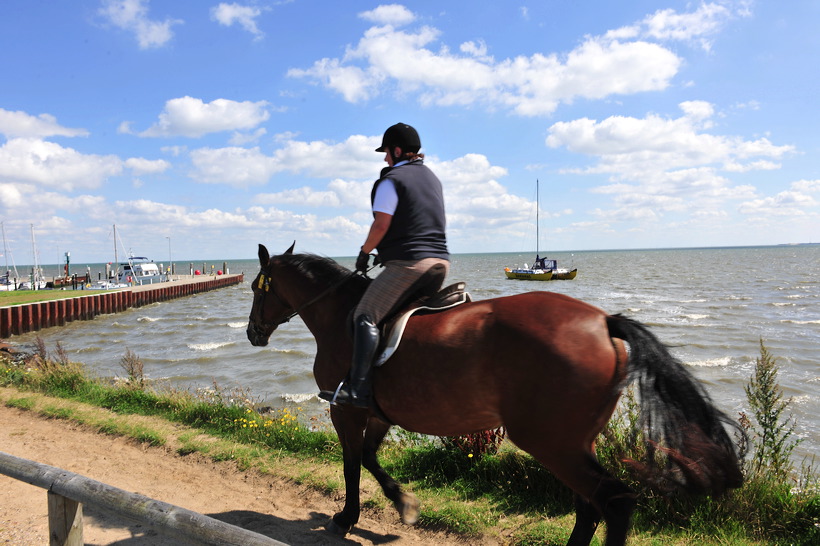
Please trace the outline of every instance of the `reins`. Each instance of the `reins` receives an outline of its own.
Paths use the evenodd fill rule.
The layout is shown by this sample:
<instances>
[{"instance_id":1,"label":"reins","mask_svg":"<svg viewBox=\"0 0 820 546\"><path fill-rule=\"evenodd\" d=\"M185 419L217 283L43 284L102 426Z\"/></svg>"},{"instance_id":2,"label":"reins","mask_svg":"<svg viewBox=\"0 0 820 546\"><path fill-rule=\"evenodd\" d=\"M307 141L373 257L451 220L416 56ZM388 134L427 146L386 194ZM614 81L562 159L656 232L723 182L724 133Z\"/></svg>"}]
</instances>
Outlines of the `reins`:
<instances>
[{"instance_id":1,"label":"reins","mask_svg":"<svg viewBox=\"0 0 820 546\"><path fill-rule=\"evenodd\" d=\"M360 275L366 277L368 272L375 268L375 264L365 272L353 271L346 275L313 298L295 309L273 324L276 327L288 322L306 308L318 301L337 288L355 276ZM270 277L263 271L260 276L258 287L260 290L264 290L263 299L260 303L260 307L263 307L264 301L264 297L269 293L273 295L283 306L288 306L274 291L270 289Z\"/></svg>"}]
</instances>

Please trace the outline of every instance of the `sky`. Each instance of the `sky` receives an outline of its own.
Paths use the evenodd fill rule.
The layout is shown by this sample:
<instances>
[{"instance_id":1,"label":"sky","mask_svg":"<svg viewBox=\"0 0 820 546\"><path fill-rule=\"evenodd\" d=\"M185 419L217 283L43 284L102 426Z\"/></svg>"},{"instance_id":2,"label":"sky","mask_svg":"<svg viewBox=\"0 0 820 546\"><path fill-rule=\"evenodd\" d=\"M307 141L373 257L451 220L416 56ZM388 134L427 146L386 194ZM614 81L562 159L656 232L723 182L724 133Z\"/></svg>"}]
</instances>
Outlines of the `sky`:
<instances>
[{"instance_id":1,"label":"sky","mask_svg":"<svg viewBox=\"0 0 820 546\"><path fill-rule=\"evenodd\" d=\"M40 264L62 263L68 250L74 263L112 261L114 248L160 261L254 259L260 242L276 254L296 242L296 250L334 256L355 256L371 224L370 189L385 161L375 150L386 127L398 122L412 124L420 133L425 161L443 182L451 253L730 246L820 242L820 84L820 4L815 0L612 1L600 0L497 2L425 1L406 3L243 0L228 2L204 0L0 0L0 217L14 264Z\"/></svg>"}]
</instances>

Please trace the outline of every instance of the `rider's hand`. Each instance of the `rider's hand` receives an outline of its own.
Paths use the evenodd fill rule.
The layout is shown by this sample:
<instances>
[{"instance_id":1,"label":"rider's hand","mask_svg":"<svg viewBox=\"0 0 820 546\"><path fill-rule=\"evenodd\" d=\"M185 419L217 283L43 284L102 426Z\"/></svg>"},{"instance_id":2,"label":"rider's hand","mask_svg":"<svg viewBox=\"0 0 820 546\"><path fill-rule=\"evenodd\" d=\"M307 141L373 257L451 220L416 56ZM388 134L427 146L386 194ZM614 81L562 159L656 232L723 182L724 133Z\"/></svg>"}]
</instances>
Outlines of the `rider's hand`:
<instances>
[{"instance_id":1,"label":"rider's hand","mask_svg":"<svg viewBox=\"0 0 820 546\"><path fill-rule=\"evenodd\" d=\"M362 250L361 249L357 258L355 267L357 272L367 273L370 255Z\"/></svg>"}]
</instances>

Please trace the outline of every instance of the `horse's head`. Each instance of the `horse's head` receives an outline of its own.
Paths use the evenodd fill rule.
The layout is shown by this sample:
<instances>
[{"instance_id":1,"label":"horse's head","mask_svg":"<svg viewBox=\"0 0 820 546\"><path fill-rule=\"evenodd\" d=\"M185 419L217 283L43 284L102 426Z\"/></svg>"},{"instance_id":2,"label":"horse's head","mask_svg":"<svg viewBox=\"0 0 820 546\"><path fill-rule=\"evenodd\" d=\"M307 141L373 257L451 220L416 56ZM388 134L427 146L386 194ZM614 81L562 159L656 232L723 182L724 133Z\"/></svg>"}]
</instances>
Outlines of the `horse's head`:
<instances>
[{"instance_id":1,"label":"horse's head","mask_svg":"<svg viewBox=\"0 0 820 546\"><path fill-rule=\"evenodd\" d=\"M271 259L268 251L264 245L260 244L259 248L260 272L254 280L252 286L254 297L247 330L247 336L253 346L266 346L271 335L282 322L286 321L293 309L276 294L271 275L272 271ZM295 243L284 253L292 254Z\"/></svg>"}]
</instances>

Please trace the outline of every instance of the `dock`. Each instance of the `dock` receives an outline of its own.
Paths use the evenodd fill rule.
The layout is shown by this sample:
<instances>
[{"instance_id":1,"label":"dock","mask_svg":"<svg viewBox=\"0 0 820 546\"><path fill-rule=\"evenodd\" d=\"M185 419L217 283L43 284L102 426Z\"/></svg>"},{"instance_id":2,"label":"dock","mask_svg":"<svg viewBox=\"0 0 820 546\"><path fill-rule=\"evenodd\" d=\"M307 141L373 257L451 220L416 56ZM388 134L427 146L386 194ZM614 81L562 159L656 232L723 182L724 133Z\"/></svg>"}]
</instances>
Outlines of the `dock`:
<instances>
[{"instance_id":1,"label":"dock","mask_svg":"<svg viewBox=\"0 0 820 546\"><path fill-rule=\"evenodd\" d=\"M0 338L6 339L13 335L19 335L65 324L77 320L91 320L98 315L116 313L150 304L174 299L239 284L244 281L244 274L228 274L224 275L204 276L174 275L174 280L166 282L105 291L77 290L77 296L40 302L0 307Z\"/></svg>"}]
</instances>

